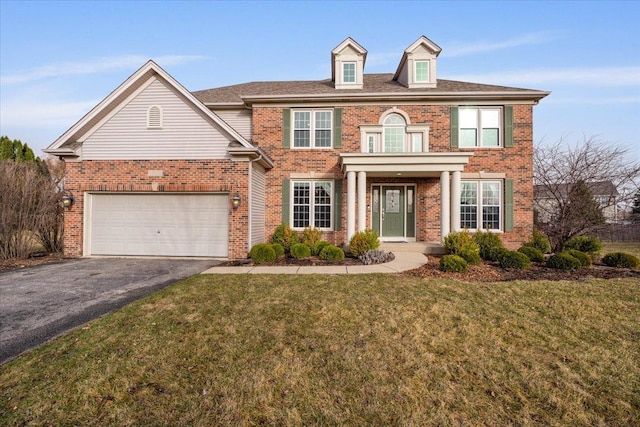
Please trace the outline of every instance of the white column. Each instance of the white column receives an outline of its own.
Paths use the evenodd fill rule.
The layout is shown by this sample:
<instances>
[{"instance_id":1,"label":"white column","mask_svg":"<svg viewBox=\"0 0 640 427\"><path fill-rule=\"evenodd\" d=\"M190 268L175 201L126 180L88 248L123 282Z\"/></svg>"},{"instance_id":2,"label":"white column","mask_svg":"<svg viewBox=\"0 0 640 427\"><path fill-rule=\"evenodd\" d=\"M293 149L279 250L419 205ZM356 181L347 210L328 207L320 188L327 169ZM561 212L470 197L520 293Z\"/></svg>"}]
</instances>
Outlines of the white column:
<instances>
[{"instance_id":1,"label":"white column","mask_svg":"<svg viewBox=\"0 0 640 427\"><path fill-rule=\"evenodd\" d=\"M356 195L356 173L350 170L347 174L347 244L355 233L355 225L356 213L355 209Z\"/></svg>"},{"instance_id":2,"label":"white column","mask_svg":"<svg viewBox=\"0 0 640 427\"><path fill-rule=\"evenodd\" d=\"M452 173L451 186L451 230L455 232L461 230L460 225L460 208L461 186L461 171L455 171Z\"/></svg>"},{"instance_id":3,"label":"white column","mask_svg":"<svg viewBox=\"0 0 640 427\"><path fill-rule=\"evenodd\" d=\"M448 171L443 171L440 176L441 196L441 240L443 241L445 237L449 234L450 230L451 219L450 212L450 185L449 178L450 180L450 175Z\"/></svg>"},{"instance_id":4,"label":"white column","mask_svg":"<svg viewBox=\"0 0 640 427\"><path fill-rule=\"evenodd\" d=\"M357 176L357 193L358 215L357 224L358 222L358 231L363 231L366 227L366 187L366 172L360 171Z\"/></svg>"}]
</instances>

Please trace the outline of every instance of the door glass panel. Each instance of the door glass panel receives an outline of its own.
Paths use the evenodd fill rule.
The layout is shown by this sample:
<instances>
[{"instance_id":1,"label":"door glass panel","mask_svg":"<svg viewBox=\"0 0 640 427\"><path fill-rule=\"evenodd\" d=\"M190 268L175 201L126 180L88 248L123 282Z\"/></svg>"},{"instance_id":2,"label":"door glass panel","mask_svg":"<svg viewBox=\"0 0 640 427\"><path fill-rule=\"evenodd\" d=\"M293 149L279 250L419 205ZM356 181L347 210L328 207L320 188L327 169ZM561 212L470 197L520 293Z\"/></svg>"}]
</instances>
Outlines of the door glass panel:
<instances>
[{"instance_id":1,"label":"door glass panel","mask_svg":"<svg viewBox=\"0 0 640 427\"><path fill-rule=\"evenodd\" d=\"M400 213L400 190L386 190L386 213Z\"/></svg>"}]
</instances>

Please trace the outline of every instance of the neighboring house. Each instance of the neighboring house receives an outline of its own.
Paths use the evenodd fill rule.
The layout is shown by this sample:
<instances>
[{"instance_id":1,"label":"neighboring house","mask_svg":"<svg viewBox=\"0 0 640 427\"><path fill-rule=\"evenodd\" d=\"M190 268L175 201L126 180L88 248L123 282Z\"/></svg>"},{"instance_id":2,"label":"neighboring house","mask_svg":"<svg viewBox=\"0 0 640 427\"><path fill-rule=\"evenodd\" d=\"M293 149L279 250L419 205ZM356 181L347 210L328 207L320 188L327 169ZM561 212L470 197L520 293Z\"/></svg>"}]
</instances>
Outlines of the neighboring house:
<instances>
[{"instance_id":1,"label":"neighboring house","mask_svg":"<svg viewBox=\"0 0 640 427\"><path fill-rule=\"evenodd\" d=\"M571 184L558 184L556 185L534 185L534 204L538 222L543 224L551 222L556 214L555 212L558 206L558 200L566 201L573 185ZM604 217L607 223L614 223L623 219L621 213L623 214L618 207L618 199L619 193L615 185L610 181L597 181L595 182L587 182L586 186L600 206Z\"/></svg>"},{"instance_id":2,"label":"neighboring house","mask_svg":"<svg viewBox=\"0 0 640 427\"><path fill-rule=\"evenodd\" d=\"M283 221L298 231L308 226L322 230L325 240L344 246L355 232L371 227L386 241L440 242L450 231L488 229L499 232L504 242L512 248L530 236L533 226L532 108L549 92L437 79L437 60L442 49L423 35L400 54L396 74L364 74L367 51L349 37L331 51L332 77L327 80L256 82L190 92L151 60L45 150L67 161L66 185L76 201L65 213L65 254L72 256L113 255L146 255L245 258L251 246L266 240Z\"/></svg>"}]
</instances>

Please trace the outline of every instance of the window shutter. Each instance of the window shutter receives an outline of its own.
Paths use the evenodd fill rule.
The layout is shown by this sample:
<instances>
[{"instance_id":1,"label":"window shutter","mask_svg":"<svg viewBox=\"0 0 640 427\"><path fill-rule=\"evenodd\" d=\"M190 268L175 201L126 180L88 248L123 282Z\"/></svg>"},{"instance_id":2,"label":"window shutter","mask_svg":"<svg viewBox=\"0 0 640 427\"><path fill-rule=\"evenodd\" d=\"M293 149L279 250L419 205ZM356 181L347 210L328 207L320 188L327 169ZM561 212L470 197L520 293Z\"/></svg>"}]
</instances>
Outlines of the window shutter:
<instances>
[{"instance_id":1,"label":"window shutter","mask_svg":"<svg viewBox=\"0 0 640 427\"><path fill-rule=\"evenodd\" d=\"M504 147L513 147L513 106L504 106Z\"/></svg>"},{"instance_id":2,"label":"window shutter","mask_svg":"<svg viewBox=\"0 0 640 427\"><path fill-rule=\"evenodd\" d=\"M290 148L291 126L291 113L290 109L283 109L283 133L282 138L283 144L283 148Z\"/></svg>"},{"instance_id":3,"label":"window shutter","mask_svg":"<svg viewBox=\"0 0 640 427\"><path fill-rule=\"evenodd\" d=\"M341 231L342 209L342 179L336 179L334 182L334 201L333 205L334 211L334 231Z\"/></svg>"},{"instance_id":4,"label":"window shutter","mask_svg":"<svg viewBox=\"0 0 640 427\"><path fill-rule=\"evenodd\" d=\"M333 126L333 148L342 148L341 130L342 128L342 108L334 108Z\"/></svg>"},{"instance_id":5,"label":"window shutter","mask_svg":"<svg viewBox=\"0 0 640 427\"><path fill-rule=\"evenodd\" d=\"M290 211L290 179L284 179L282 185L282 223L288 225L290 224L290 217L289 219Z\"/></svg>"},{"instance_id":6,"label":"window shutter","mask_svg":"<svg viewBox=\"0 0 640 427\"><path fill-rule=\"evenodd\" d=\"M505 189L505 196L504 211L505 209L504 218L504 225L505 231L513 231L514 227L514 211L513 204L514 198L513 179L506 179L504 183Z\"/></svg>"},{"instance_id":7,"label":"window shutter","mask_svg":"<svg viewBox=\"0 0 640 427\"><path fill-rule=\"evenodd\" d=\"M450 137L451 139L450 144L451 148L459 148L458 121L458 107L451 107L450 118Z\"/></svg>"}]
</instances>

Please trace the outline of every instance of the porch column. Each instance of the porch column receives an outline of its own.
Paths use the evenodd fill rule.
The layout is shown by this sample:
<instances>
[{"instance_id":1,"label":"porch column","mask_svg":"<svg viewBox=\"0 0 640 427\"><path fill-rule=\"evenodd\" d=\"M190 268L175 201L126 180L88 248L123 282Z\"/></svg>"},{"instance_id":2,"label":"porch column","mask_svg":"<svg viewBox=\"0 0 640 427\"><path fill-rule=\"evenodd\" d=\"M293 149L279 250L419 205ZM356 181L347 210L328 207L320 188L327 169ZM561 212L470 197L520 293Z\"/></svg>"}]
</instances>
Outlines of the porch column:
<instances>
[{"instance_id":1,"label":"porch column","mask_svg":"<svg viewBox=\"0 0 640 427\"><path fill-rule=\"evenodd\" d=\"M451 221L450 210L450 185L449 178L450 180L450 175L448 171L443 171L440 176L441 196L441 219L440 223L441 227L441 241L444 241L444 238L449 234L450 230Z\"/></svg>"},{"instance_id":2,"label":"porch column","mask_svg":"<svg viewBox=\"0 0 640 427\"><path fill-rule=\"evenodd\" d=\"M358 224L358 231L363 231L366 227L366 172L360 171L357 176L357 190L358 218L357 222Z\"/></svg>"},{"instance_id":3,"label":"porch column","mask_svg":"<svg viewBox=\"0 0 640 427\"><path fill-rule=\"evenodd\" d=\"M347 244L355 233L355 220L356 214L355 210L356 194L356 173L350 170L347 174L347 240Z\"/></svg>"},{"instance_id":4,"label":"porch column","mask_svg":"<svg viewBox=\"0 0 640 427\"><path fill-rule=\"evenodd\" d=\"M451 230L455 232L461 230L460 225L460 208L461 186L461 171L455 171L452 173L451 186Z\"/></svg>"}]
</instances>

